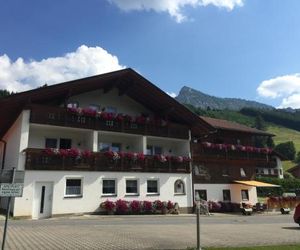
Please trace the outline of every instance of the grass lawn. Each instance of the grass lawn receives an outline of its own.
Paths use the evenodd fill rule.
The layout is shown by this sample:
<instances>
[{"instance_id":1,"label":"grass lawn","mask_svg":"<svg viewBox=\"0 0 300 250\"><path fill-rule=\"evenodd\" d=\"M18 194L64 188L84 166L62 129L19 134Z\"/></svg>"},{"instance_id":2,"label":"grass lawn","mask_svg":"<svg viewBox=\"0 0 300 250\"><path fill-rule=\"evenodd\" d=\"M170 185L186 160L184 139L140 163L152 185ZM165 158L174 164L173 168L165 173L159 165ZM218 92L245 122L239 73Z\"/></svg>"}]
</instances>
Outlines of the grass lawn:
<instances>
[{"instance_id":1,"label":"grass lawn","mask_svg":"<svg viewBox=\"0 0 300 250\"><path fill-rule=\"evenodd\" d=\"M289 141L293 141L297 152L300 151L300 132L295 130L289 129L288 128L271 125L272 126L268 126L267 131L268 132L272 134L276 135L273 139L276 145L280 143Z\"/></svg>"},{"instance_id":2,"label":"grass lawn","mask_svg":"<svg viewBox=\"0 0 300 250\"><path fill-rule=\"evenodd\" d=\"M212 248L201 248L204 250L298 250L300 249L300 245L283 245L279 246L262 246L244 247L234 247ZM196 248L187 248L187 250L196 250Z\"/></svg>"},{"instance_id":3,"label":"grass lawn","mask_svg":"<svg viewBox=\"0 0 300 250\"><path fill-rule=\"evenodd\" d=\"M273 138L275 144L277 145L277 144L289 141L293 141L295 146L296 152L299 152L300 150L300 132L298 131L283 127L276 126L272 125L270 125L269 127L268 125L267 132L268 132L275 135ZM295 166L296 165L294 162L290 161L284 161L282 162L284 171L285 171L290 168Z\"/></svg>"}]
</instances>

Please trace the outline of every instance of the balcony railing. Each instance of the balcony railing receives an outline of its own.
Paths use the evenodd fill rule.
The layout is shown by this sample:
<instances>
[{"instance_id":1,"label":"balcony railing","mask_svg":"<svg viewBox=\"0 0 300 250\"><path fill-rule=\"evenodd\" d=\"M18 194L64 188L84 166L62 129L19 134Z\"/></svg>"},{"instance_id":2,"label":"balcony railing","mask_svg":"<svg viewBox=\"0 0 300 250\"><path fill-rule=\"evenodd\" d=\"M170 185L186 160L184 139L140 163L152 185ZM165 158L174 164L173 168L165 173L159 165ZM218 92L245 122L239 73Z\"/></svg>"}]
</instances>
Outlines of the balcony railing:
<instances>
[{"instance_id":1,"label":"balcony railing","mask_svg":"<svg viewBox=\"0 0 300 250\"><path fill-rule=\"evenodd\" d=\"M155 124L140 124L133 122L122 120L124 121L108 120L101 120L100 118L87 115L80 115L69 112L66 108L54 107L38 105L32 105L30 108L31 111L30 120L31 123L45 124L70 127L99 130L128 133L135 134L156 136L163 137L167 137L183 139L189 139L189 130L187 126L182 125L169 122L164 126L159 125Z\"/></svg>"},{"instance_id":2,"label":"balcony railing","mask_svg":"<svg viewBox=\"0 0 300 250\"><path fill-rule=\"evenodd\" d=\"M145 160L136 160L136 161L120 158L122 159L114 160L110 159L102 153L98 152L92 153L91 157L85 158L81 158L67 157L56 155L49 155L45 154L43 149L35 149L29 148L25 150L26 154L26 159L25 170L74 170L91 171L95 171L138 172L150 172L173 173L191 173L190 162L174 162L170 161L162 162L157 161L154 156L145 156Z\"/></svg>"},{"instance_id":3,"label":"balcony railing","mask_svg":"<svg viewBox=\"0 0 300 250\"><path fill-rule=\"evenodd\" d=\"M270 154L255 152L249 152L237 150L234 151L230 150L222 150L214 148L207 148L200 144L192 144L193 160L196 161L202 160L202 159L214 161L233 162L245 162L252 163L254 167L275 168L277 164L276 160L272 158Z\"/></svg>"}]
</instances>

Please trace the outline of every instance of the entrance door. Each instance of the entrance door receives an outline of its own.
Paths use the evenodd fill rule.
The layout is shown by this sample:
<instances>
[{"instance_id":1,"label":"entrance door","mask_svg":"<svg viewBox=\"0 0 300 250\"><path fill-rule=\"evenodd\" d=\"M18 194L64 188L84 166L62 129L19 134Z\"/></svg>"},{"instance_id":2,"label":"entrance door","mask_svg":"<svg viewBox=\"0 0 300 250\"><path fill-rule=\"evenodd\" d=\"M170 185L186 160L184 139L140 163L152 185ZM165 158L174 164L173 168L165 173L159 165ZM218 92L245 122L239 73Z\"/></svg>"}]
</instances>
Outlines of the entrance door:
<instances>
[{"instance_id":1,"label":"entrance door","mask_svg":"<svg viewBox=\"0 0 300 250\"><path fill-rule=\"evenodd\" d=\"M53 183L49 182L36 182L35 184L34 195L33 210L33 214L32 218L35 219L47 218L51 217L52 211L52 205L53 187Z\"/></svg>"}]
</instances>

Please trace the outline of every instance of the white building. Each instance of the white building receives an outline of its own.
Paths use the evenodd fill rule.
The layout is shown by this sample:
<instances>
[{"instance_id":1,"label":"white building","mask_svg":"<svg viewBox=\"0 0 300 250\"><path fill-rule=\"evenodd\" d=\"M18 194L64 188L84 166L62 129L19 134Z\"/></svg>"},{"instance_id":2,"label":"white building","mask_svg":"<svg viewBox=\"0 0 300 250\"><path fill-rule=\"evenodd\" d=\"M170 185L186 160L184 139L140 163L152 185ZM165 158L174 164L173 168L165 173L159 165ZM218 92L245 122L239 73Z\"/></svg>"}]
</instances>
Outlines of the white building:
<instances>
[{"instance_id":1,"label":"white building","mask_svg":"<svg viewBox=\"0 0 300 250\"><path fill-rule=\"evenodd\" d=\"M0 135L1 163L2 169L16 168L25 171L23 197L13 199L12 212L14 216L41 218L62 214L98 212L100 203L108 199L113 200L121 199L130 200L157 200L177 202L183 211L188 211L193 205L191 165L188 159L191 155L190 149L191 131L196 134L208 133L210 126L144 78L130 69L123 70L37 89L13 95L0 101L1 113ZM1 198L1 206L5 207L6 199ZM65 151L73 147L73 151Z\"/></svg>"}]
</instances>

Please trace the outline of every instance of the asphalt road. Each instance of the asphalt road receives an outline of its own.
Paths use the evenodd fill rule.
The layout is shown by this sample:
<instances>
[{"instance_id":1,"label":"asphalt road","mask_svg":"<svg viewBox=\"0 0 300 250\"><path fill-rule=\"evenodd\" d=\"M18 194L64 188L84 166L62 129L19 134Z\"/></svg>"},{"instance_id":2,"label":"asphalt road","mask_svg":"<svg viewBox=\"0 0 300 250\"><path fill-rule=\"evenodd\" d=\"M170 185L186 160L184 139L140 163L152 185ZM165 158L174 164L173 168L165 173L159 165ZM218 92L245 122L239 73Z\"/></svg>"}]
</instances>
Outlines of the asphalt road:
<instances>
[{"instance_id":1,"label":"asphalt road","mask_svg":"<svg viewBox=\"0 0 300 250\"><path fill-rule=\"evenodd\" d=\"M194 215L182 216L161 216L88 216L56 218L35 221L33 220L10 220L7 242L7 249L185 249L196 245L196 219ZM300 244L300 227L292 221L292 215L283 215L265 214L263 215L246 216L236 215L215 215L208 217L201 217L201 240L203 246L238 246L261 245ZM3 228L4 221L2 221L1 232Z\"/></svg>"}]
</instances>

